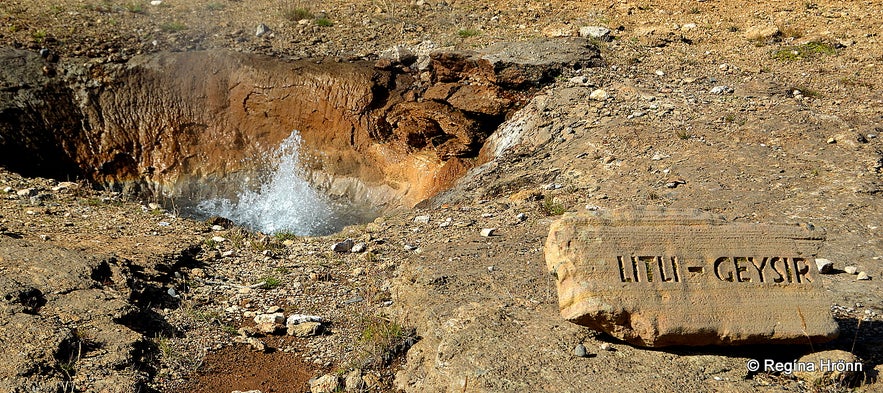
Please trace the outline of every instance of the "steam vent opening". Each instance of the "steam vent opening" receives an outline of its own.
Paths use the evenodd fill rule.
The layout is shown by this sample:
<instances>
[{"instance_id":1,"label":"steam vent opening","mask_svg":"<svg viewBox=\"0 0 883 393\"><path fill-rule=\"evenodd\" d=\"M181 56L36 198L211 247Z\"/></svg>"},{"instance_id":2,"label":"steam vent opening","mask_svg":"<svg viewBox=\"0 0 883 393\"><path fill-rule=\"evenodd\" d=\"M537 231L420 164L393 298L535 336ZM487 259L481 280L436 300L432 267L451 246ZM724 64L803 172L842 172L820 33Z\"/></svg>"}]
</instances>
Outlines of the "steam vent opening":
<instances>
[{"instance_id":1,"label":"steam vent opening","mask_svg":"<svg viewBox=\"0 0 883 393\"><path fill-rule=\"evenodd\" d=\"M123 64L74 61L53 63L30 51L0 48L0 131L0 165L28 176L45 176L65 180L85 178L96 185L149 201L159 201L183 213L200 217L220 215L249 228L268 233L284 231L302 235L318 235L336 232L345 225L368 221L390 209L409 208L444 190L474 166L492 158L494 149L482 149L488 137L541 87L565 71L602 65L597 49L582 39L571 38L557 41L501 44L479 52L447 51L420 57L396 51L397 56L371 61L292 60L221 50L150 54L136 57Z\"/></svg>"}]
</instances>

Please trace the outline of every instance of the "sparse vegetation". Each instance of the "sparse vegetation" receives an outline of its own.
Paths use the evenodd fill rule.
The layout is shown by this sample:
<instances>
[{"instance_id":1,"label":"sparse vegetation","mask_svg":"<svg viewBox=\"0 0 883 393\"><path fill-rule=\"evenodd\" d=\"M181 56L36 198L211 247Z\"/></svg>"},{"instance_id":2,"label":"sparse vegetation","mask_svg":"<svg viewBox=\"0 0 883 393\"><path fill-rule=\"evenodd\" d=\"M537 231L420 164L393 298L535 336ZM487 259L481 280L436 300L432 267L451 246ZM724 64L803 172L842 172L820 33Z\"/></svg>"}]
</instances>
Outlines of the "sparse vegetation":
<instances>
[{"instance_id":1,"label":"sparse vegetation","mask_svg":"<svg viewBox=\"0 0 883 393\"><path fill-rule=\"evenodd\" d=\"M83 8L87 10L92 11L104 13L108 13L113 11L113 8L110 2L106 0L104 0L99 4L89 4L83 5Z\"/></svg>"},{"instance_id":2,"label":"sparse vegetation","mask_svg":"<svg viewBox=\"0 0 883 393\"><path fill-rule=\"evenodd\" d=\"M141 14L145 13L144 6L144 4L140 2L129 2L124 5L125 10L131 13L140 14Z\"/></svg>"},{"instance_id":3,"label":"sparse vegetation","mask_svg":"<svg viewBox=\"0 0 883 393\"><path fill-rule=\"evenodd\" d=\"M185 309L185 313L191 318L195 320L210 323L217 321L221 319L221 315L218 311L193 308Z\"/></svg>"},{"instance_id":4,"label":"sparse vegetation","mask_svg":"<svg viewBox=\"0 0 883 393\"><path fill-rule=\"evenodd\" d=\"M296 240L298 236L291 232L285 231L281 231L273 234L274 239L277 241L282 242L288 240Z\"/></svg>"},{"instance_id":5,"label":"sparse vegetation","mask_svg":"<svg viewBox=\"0 0 883 393\"><path fill-rule=\"evenodd\" d=\"M554 198L548 196L543 199L542 205L542 209L545 214L551 216L563 215L566 210L564 205L560 203L555 201Z\"/></svg>"},{"instance_id":6,"label":"sparse vegetation","mask_svg":"<svg viewBox=\"0 0 883 393\"><path fill-rule=\"evenodd\" d=\"M358 339L357 356L354 360L355 364L372 364L376 366L382 365L391 361L393 357L404 350L404 347L412 332L405 328L400 324L381 316L363 316L358 323L362 328Z\"/></svg>"},{"instance_id":7,"label":"sparse vegetation","mask_svg":"<svg viewBox=\"0 0 883 393\"><path fill-rule=\"evenodd\" d=\"M323 27L328 27L333 26L333 22L329 19L325 18L318 18L313 22L317 25Z\"/></svg>"},{"instance_id":8,"label":"sparse vegetation","mask_svg":"<svg viewBox=\"0 0 883 393\"><path fill-rule=\"evenodd\" d=\"M162 335L159 335L154 338L154 343L164 359L168 360L174 357L175 353L174 348L170 339Z\"/></svg>"},{"instance_id":9,"label":"sparse vegetation","mask_svg":"<svg viewBox=\"0 0 883 393\"><path fill-rule=\"evenodd\" d=\"M223 325L222 330L225 333L229 335L234 336L239 335L238 330L235 326L229 325Z\"/></svg>"},{"instance_id":10,"label":"sparse vegetation","mask_svg":"<svg viewBox=\"0 0 883 393\"><path fill-rule=\"evenodd\" d=\"M225 9L225 5L221 3L214 2L210 3L206 6L206 10L213 11L220 11Z\"/></svg>"},{"instance_id":11,"label":"sparse vegetation","mask_svg":"<svg viewBox=\"0 0 883 393\"><path fill-rule=\"evenodd\" d=\"M43 41L45 38L47 34L44 30L38 30L32 34L32 38L33 38L35 42L39 43Z\"/></svg>"},{"instance_id":12,"label":"sparse vegetation","mask_svg":"<svg viewBox=\"0 0 883 393\"><path fill-rule=\"evenodd\" d=\"M471 29L462 29L457 32L458 36L465 39L466 38L476 36L480 34L480 30L473 29L469 28Z\"/></svg>"},{"instance_id":13,"label":"sparse vegetation","mask_svg":"<svg viewBox=\"0 0 883 393\"><path fill-rule=\"evenodd\" d=\"M160 29L165 32L179 32L187 29L187 26L180 22L174 21L172 22L167 22L160 25Z\"/></svg>"},{"instance_id":14,"label":"sparse vegetation","mask_svg":"<svg viewBox=\"0 0 883 393\"><path fill-rule=\"evenodd\" d=\"M203 241L203 245L205 249L209 249L209 250L217 248L218 244L219 243L214 240L210 238Z\"/></svg>"},{"instance_id":15,"label":"sparse vegetation","mask_svg":"<svg viewBox=\"0 0 883 393\"><path fill-rule=\"evenodd\" d=\"M829 44L817 41L813 41L801 45L784 47L773 52L772 57L777 60L784 61L791 61L815 57L823 55L835 55L837 52L835 47Z\"/></svg>"},{"instance_id":16,"label":"sparse vegetation","mask_svg":"<svg viewBox=\"0 0 883 393\"><path fill-rule=\"evenodd\" d=\"M283 17L288 20L295 22L301 20L308 19L312 19L315 17L310 10L306 8L300 7L296 7L294 8L290 8L283 11Z\"/></svg>"},{"instance_id":17,"label":"sparse vegetation","mask_svg":"<svg viewBox=\"0 0 883 393\"><path fill-rule=\"evenodd\" d=\"M279 267L275 269L276 272L281 275L286 275L291 273L290 269L286 267Z\"/></svg>"},{"instance_id":18,"label":"sparse vegetation","mask_svg":"<svg viewBox=\"0 0 883 393\"><path fill-rule=\"evenodd\" d=\"M261 288L267 290L275 289L282 285L282 281L274 276L266 276L262 280Z\"/></svg>"}]
</instances>

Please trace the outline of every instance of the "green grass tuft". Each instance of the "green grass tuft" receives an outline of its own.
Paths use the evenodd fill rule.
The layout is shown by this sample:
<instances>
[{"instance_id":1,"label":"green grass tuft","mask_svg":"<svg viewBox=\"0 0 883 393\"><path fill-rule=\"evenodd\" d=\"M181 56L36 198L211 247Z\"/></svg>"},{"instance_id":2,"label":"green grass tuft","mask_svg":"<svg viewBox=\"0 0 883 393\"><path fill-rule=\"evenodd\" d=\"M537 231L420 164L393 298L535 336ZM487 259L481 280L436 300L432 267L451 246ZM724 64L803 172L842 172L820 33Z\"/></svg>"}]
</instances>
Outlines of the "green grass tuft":
<instances>
[{"instance_id":1,"label":"green grass tuft","mask_svg":"<svg viewBox=\"0 0 883 393\"><path fill-rule=\"evenodd\" d=\"M554 198L546 196L543 200L542 209L545 214L551 216L556 216L564 214L566 211L566 207L562 204L554 201Z\"/></svg>"},{"instance_id":2,"label":"green grass tuft","mask_svg":"<svg viewBox=\"0 0 883 393\"><path fill-rule=\"evenodd\" d=\"M179 32L187 29L187 26L180 22L174 21L172 22L168 22L161 25L160 29L165 32Z\"/></svg>"},{"instance_id":3,"label":"green grass tuft","mask_svg":"<svg viewBox=\"0 0 883 393\"><path fill-rule=\"evenodd\" d=\"M465 39L466 38L476 36L480 34L480 31L475 29L462 29L457 32L458 36Z\"/></svg>"},{"instance_id":4,"label":"green grass tuft","mask_svg":"<svg viewBox=\"0 0 883 393\"><path fill-rule=\"evenodd\" d=\"M263 281L261 287L262 289L269 290L276 288L277 288L282 285L282 281L279 279L273 276L268 276L263 279Z\"/></svg>"},{"instance_id":5,"label":"green grass tuft","mask_svg":"<svg viewBox=\"0 0 883 393\"><path fill-rule=\"evenodd\" d=\"M837 51L835 47L826 43L815 41L795 46L787 46L779 49L773 52L772 57L777 60L784 61L792 61L816 57L824 55L836 55Z\"/></svg>"}]
</instances>

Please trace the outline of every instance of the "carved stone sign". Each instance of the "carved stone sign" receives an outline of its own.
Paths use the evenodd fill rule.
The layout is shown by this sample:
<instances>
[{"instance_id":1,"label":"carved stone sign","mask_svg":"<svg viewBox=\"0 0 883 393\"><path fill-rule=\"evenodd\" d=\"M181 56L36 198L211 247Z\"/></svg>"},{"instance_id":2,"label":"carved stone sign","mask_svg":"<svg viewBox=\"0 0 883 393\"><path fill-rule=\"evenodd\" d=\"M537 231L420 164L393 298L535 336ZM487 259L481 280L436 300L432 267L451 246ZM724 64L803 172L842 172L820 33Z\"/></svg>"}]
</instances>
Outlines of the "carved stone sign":
<instances>
[{"instance_id":1,"label":"carved stone sign","mask_svg":"<svg viewBox=\"0 0 883 393\"><path fill-rule=\"evenodd\" d=\"M839 330L830 313L831 302L819 282L819 274L813 258L824 239L824 233L809 226L729 223L716 216L694 210L670 210L645 208L582 216L567 216L552 224L545 248L546 263L551 273L556 277L561 314L567 320L602 331L635 345L655 347L675 345L731 345L761 343L819 343L835 338Z\"/></svg>"}]
</instances>

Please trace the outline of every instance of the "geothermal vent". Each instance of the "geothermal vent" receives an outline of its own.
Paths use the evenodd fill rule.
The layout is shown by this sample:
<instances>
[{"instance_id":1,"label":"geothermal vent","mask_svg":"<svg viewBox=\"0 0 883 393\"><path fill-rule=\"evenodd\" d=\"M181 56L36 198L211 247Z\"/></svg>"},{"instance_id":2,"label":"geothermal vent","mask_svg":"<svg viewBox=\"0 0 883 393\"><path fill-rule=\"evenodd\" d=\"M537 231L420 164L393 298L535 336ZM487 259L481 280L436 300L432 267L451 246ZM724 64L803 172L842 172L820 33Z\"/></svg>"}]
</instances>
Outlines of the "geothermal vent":
<instances>
[{"instance_id":1,"label":"geothermal vent","mask_svg":"<svg viewBox=\"0 0 883 393\"><path fill-rule=\"evenodd\" d=\"M51 63L31 52L0 48L0 164L26 175L67 179L84 178L99 186L118 190L134 196L171 203L194 214L220 214L266 232L286 230L306 234L328 233L391 208L409 207L445 189L477 163L484 140L537 89L565 70L601 65L597 49L579 39L499 45L480 52L439 52L415 65L416 57L367 63L297 61L220 50L144 55L121 64L75 61ZM281 217L283 222L268 221L268 217Z\"/></svg>"}]
</instances>

